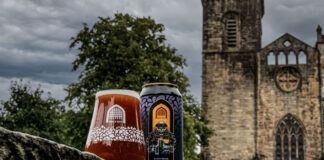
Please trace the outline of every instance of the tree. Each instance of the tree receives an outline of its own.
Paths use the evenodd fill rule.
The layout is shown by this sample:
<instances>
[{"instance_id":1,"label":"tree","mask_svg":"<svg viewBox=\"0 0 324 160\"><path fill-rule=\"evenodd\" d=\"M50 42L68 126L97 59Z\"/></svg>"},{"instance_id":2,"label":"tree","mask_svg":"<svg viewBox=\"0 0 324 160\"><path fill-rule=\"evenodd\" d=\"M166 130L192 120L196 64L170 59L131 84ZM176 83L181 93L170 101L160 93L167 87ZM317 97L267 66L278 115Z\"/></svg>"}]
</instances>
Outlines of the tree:
<instances>
[{"instance_id":1,"label":"tree","mask_svg":"<svg viewBox=\"0 0 324 160\"><path fill-rule=\"evenodd\" d=\"M42 98L44 92L39 87L33 91L29 83L24 84L21 80L19 84L16 80L11 83L10 90L10 98L7 102L2 102L3 107L0 116L0 125L8 129L23 132L52 140L59 142L62 142L62 126L60 121L61 117L61 113L64 111L64 107L60 106L60 102L51 97Z\"/></svg>"},{"instance_id":2,"label":"tree","mask_svg":"<svg viewBox=\"0 0 324 160\"><path fill-rule=\"evenodd\" d=\"M166 38L162 33L164 29L163 24L156 24L154 20L148 17L140 18L131 16L127 14L116 14L112 20L110 17L104 18L99 17L99 22L95 23L91 29L87 24L83 24L83 28L76 36L72 38L71 49L77 48L79 52L76 59L73 63L73 72L81 68L82 70L79 76L79 81L70 85L67 89L68 95L66 99L71 106L78 106L78 113L70 112L68 122L71 127L67 132L68 135L72 135L68 141L72 146L79 148L83 148L86 140L95 98L95 93L100 90L107 89L128 89L140 91L143 84L153 82L168 82L177 84L184 98L184 121L185 153L189 153L193 155L191 159L197 159L198 155L194 152L196 148L197 144L201 142L197 137L196 134L200 135L204 137L207 130L198 105L189 93L188 88L188 79L182 71L186 65L185 59L180 55L176 54L176 49L170 46L165 44Z\"/></svg>"}]
</instances>

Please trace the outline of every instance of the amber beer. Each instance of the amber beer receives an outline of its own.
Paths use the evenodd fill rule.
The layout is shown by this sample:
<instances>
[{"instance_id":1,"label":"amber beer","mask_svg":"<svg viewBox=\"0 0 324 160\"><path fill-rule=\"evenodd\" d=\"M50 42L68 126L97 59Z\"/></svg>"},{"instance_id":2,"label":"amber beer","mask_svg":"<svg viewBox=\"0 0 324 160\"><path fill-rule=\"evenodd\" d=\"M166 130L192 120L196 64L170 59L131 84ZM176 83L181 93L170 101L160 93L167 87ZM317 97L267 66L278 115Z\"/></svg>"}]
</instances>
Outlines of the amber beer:
<instances>
[{"instance_id":1,"label":"amber beer","mask_svg":"<svg viewBox=\"0 0 324 160\"><path fill-rule=\"evenodd\" d=\"M145 145L141 122L139 100L139 96L137 92L128 90L105 90L97 93L94 111L85 149L85 151L93 153L106 160L145 160Z\"/></svg>"},{"instance_id":2,"label":"amber beer","mask_svg":"<svg viewBox=\"0 0 324 160\"><path fill-rule=\"evenodd\" d=\"M152 83L144 85L141 94L141 111L142 123L146 145L146 160L183 160L183 133L182 110L182 97L176 85L168 83Z\"/></svg>"}]
</instances>

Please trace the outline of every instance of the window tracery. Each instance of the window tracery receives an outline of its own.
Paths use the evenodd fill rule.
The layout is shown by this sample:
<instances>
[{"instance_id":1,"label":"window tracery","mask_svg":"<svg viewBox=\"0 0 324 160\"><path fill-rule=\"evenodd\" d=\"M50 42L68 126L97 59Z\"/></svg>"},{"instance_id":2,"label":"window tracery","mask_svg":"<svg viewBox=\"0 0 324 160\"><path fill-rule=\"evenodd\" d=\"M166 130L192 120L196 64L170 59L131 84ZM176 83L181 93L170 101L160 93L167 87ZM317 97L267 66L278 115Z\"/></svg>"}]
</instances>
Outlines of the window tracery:
<instances>
[{"instance_id":1,"label":"window tracery","mask_svg":"<svg viewBox=\"0 0 324 160\"><path fill-rule=\"evenodd\" d=\"M308 49L303 46L299 46L301 45L296 42L292 41L291 39L287 38L288 39L278 40L278 42L274 43L272 47L268 48L272 50L267 52L267 64L270 65L302 65L307 64L308 58L307 52L304 51ZM298 44L293 44L296 43Z\"/></svg>"},{"instance_id":2,"label":"window tracery","mask_svg":"<svg viewBox=\"0 0 324 160\"><path fill-rule=\"evenodd\" d=\"M291 114L287 114L281 121L278 126L276 134L276 147L275 154L276 160L304 160L304 144L302 124L300 124Z\"/></svg>"},{"instance_id":3,"label":"window tracery","mask_svg":"<svg viewBox=\"0 0 324 160\"><path fill-rule=\"evenodd\" d=\"M289 40L285 40L287 41L284 41L283 45L286 47L290 47L291 46L291 42Z\"/></svg>"},{"instance_id":4,"label":"window tracery","mask_svg":"<svg viewBox=\"0 0 324 160\"><path fill-rule=\"evenodd\" d=\"M268 53L267 58L267 64L270 65L292 65L303 64L307 64L307 55L304 51L300 51L298 55L298 57L295 51L290 51L287 55L282 51L278 53L275 54L275 53L271 51L271 52Z\"/></svg>"},{"instance_id":5,"label":"window tracery","mask_svg":"<svg viewBox=\"0 0 324 160\"><path fill-rule=\"evenodd\" d=\"M282 90L286 92L291 92L297 89L299 85L301 80L301 76L299 72L296 68L292 67L283 67L279 71L278 70L275 78L277 86Z\"/></svg>"}]
</instances>

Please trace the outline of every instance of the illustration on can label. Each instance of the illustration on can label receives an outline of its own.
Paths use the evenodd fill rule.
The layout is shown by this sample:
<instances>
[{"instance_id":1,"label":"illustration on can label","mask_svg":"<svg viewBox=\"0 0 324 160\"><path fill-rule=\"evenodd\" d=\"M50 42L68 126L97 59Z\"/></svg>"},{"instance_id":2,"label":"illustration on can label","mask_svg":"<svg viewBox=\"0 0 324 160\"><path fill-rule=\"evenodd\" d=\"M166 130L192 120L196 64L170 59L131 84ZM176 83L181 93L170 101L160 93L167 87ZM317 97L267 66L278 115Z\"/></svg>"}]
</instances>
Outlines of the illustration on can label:
<instances>
[{"instance_id":1,"label":"illustration on can label","mask_svg":"<svg viewBox=\"0 0 324 160\"><path fill-rule=\"evenodd\" d=\"M174 110L171 104L165 100L163 99L158 99L158 100L154 102L151 106L149 110L149 122L148 124L149 134L146 140L149 154L148 156L150 157L154 156L154 158L162 158L173 159L173 155L175 148L176 144L176 140L174 134Z\"/></svg>"},{"instance_id":2,"label":"illustration on can label","mask_svg":"<svg viewBox=\"0 0 324 160\"><path fill-rule=\"evenodd\" d=\"M147 147L147 160L173 160L177 159L182 160L182 99L180 96L168 95L147 95L141 97L141 113L144 135ZM167 152L169 156L166 157Z\"/></svg>"}]
</instances>

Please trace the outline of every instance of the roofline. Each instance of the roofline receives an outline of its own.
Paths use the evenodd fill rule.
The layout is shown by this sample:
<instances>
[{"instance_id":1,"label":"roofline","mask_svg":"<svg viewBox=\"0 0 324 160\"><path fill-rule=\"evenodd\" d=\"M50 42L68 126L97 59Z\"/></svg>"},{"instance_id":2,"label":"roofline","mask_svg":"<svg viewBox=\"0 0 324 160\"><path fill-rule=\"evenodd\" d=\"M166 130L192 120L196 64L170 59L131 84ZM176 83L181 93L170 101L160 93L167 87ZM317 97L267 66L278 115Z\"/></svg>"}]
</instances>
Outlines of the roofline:
<instances>
[{"instance_id":1,"label":"roofline","mask_svg":"<svg viewBox=\"0 0 324 160\"><path fill-rule=\"evenodd\" d=\"M315 48L305 42L288 33L286 33L284 34L270 43L264 47L260 49L262 50L270 46L275 42L280 39L286 36L289 36L293 38L298 40L299 41L303 43L309 47L313 48Z\"/></svg>"}]
</instances>

